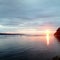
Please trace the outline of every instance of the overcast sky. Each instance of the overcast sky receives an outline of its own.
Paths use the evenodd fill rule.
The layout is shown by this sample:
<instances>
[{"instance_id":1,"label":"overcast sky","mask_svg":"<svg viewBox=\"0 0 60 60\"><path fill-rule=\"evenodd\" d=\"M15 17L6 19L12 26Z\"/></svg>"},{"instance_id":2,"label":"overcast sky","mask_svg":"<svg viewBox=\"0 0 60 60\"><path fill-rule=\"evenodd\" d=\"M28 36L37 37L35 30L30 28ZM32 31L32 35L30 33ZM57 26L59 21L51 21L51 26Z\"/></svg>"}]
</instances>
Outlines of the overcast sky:
<instances>
[{"instance_id":1,"label":"overcast sky","mask_svg":"<svg viewBox=\"0 0 60 60\"><path fill-rule=\"evenodd\" d=\"M50 25L55 26L52 28L56 28L60 26L60 0L0 0L0 32L16 32L26 29L37 29L38 27L41 28L46 25Z\"/></svg>"}]
</instances>

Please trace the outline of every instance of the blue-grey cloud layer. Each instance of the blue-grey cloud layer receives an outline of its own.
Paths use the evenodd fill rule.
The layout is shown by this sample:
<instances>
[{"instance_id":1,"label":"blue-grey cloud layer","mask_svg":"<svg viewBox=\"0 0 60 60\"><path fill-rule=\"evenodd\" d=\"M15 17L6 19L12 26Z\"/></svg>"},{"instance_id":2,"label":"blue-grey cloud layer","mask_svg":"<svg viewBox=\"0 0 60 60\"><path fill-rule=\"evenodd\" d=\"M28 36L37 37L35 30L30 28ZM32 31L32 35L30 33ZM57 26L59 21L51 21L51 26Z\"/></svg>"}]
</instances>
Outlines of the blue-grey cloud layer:
<instances>
[{"instance_id":1,"label":"blue-grey cloud layer","mask_svg":"<svg viewBox=\"0 0 60 60\"><path fill-rule=\"evenodd\" d=\"M55 26L59 26L59 21L60 23L59 19L60 20L59 16L60 18L60 0L0 0L0 25L4 26L13 27L19 27L17 28L24 27L32 27L30 26L35 27L42 25L44 25L44 23L51 24L53 24ZM37 19L38 18L40 19ZM49 19L46 19L47 18ZM9 31L9 28L8 29Z\"/></svg>"},{"instance_id":2,"label":"blue-grey cloud layer","mask_svg":"<svg viewBox=\"0 0 60 60\"><path fill-rule=\"evenodd\" d=\"M43 17L41 18L46 17L59 16L60 16L60 12L59 14L60 10L60 1L58 0L41 0L43 1L39 0L0 0L0 17L2 17L9 18L7 17L12 18L16 18L14 17L19 18L17 17L22 18L34 18Z\"/></svg>"}]
</instances>

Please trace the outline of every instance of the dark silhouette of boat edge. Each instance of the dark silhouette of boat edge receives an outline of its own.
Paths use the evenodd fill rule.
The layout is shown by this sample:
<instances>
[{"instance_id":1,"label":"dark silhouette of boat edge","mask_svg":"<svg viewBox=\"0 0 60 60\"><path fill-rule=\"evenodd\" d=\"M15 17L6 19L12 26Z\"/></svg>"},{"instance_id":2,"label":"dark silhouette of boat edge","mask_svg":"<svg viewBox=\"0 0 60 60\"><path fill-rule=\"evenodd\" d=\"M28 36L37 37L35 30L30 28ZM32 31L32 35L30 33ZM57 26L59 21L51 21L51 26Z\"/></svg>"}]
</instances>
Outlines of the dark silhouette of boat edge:
<instances>
[{"instance_id":1,"label":"dark silhouette of boat edge","mask_svg":"<svg viewBox=\"0 0 60 60\"><path fill-rule=\"evenodd\" d=\"M60 42L60 27L59 27L54 34L55 38Z\"/></svg>"},{"instance_id":2,"label":"dark silhouette of boat edge","mask_svg":"<svg viewBox=\"0 0 60 60\"><path fill-rule=\"evenodd\" d=\"M60 36L60 27L59 27L54 34L54 36Z\"/></svg>"}]
</instances>

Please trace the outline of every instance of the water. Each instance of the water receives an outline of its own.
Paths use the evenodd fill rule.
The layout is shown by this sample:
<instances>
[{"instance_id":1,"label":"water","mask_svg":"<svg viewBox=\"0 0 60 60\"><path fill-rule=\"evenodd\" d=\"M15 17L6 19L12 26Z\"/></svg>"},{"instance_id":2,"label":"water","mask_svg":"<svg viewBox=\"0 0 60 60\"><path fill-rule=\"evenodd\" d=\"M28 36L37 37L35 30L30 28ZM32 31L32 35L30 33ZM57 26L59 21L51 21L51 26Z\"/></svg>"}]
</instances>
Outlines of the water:
<instances>
[{"instance_id":1,"label":"water","mask_svg":"<svg viewBox=\"0 0 60 60\"><path fill-rule=\"evenodd\" d=\"M16 36L12 35L0 35L0 60L50 60L55 56L60 56L60 42L53 36L26 36L14 35Z\"/></svg>"}]
</instances>

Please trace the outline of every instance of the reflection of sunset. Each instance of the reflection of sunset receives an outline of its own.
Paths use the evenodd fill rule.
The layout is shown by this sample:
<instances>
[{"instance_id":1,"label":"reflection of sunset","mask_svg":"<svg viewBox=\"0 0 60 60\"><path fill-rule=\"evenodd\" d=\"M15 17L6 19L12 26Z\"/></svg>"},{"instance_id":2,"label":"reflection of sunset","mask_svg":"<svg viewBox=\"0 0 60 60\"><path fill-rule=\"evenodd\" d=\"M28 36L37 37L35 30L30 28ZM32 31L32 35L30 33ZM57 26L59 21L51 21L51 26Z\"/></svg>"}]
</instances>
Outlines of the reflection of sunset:
<instances>
[{"instance_id":1,"label":"reflection of sunset","mask_svg":"<svg viewBox=\"0 0 60 60\"><path fill-rule=\"evenodd\" d=\"M32 41L36 42L34 41L41 42L41 44L45 44L49 45L52 44L52 40L50 40L51 38L52 35L53 37L54 31L55 30L53 26L47 25L48 26L43 26L38 28L34 28L28 29L28 28L20 30L18 30L22 33L28 35L24 37L25 41L27 39L29 41L34 42Z\"/></svg>"},{"instance_id":2,"label":"reflection of sunset","mask_svg":"<svg viewBox=\"0 0 60 60\"><path fill-rule=\"evenodd\" d=\"M49 45L49 40L50 36L49 38L50 32L48 29L46 32L46 35L47 45Z\"/></svg>"}]
</instances>

